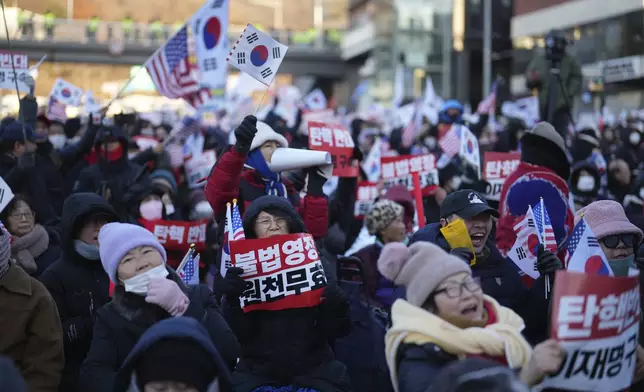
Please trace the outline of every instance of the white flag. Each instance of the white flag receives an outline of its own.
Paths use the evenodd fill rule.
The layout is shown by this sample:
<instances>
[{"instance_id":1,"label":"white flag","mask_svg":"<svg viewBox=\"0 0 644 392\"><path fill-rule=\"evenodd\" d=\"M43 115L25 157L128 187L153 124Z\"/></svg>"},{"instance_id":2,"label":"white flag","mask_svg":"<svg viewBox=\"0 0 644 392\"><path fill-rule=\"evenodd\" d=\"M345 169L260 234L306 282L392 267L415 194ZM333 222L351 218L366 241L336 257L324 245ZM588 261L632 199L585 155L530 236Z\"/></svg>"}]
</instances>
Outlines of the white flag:
<instances>
[{"instance_id":1,"label":"white flag","mask_svg":"<svg viewBox=\"0 0 644 392\"><path fill-rule=\"evenodd\" d=\"M201 84L213 89L225 89L227 76L227 65L221 61L226 55L228 51L228 44L229 0L209 0L194 16L191 21L191 25L194 37L196 54L200 74Z\"/></svg>"},{"instance_id":2,"label":"white flag","mask_svg":"<svg viewBox=\"0 0 644 392\"><path fill-rule=\"evenodd\" d=\"M305 96L304 100L305 104L309 109L314 110L322 110L327 108L327 101L326 97L322 91L319 88L312 91Z\"/></svg>"},{"instance_id":3,"label":"white flag","mask_svg":"<svg viewBox=\"0 0 644 392\"><path fill-rule=\"evenodd\" d=\"M288 47L273 39L250 24L248 24L233 47L226 60L230 64L267 86L271 84L286 54Z\"/></svg>"},{"instance_id":4,"label":"white flag","mask_svg":"<svg viewBox=\"0 0 644 392\"><path fill-rule=\"evenodd\" d=\"M55 83L50 93L50 97L54 97L57 101L63 104L71 106L81 106L81 99L83 95L83 90L80 88L66 81L61 78L58 78Z\"/></svg>"},{"instance_id":5,"label":"white flag","mask_svg":"<svg viewBox=\"0 0 644 392\"><path fill-rule=\"evenodd\" d=\"M368 181L376 182L380 179L381 175L381 164L380 164L382 152L382 140L379 138L377 138L365 160L362 162L362 167L367 177Z\"/></svg>"},{"instance_id":6,"label":"white flag","mask_svg":"<svg viewBox=\"0 0 644 392\"><path fill-rule=\"evenodd\" d=\"M536 249L539 243L538 236L538 231L535 224L534 214L530 205L523 219L517 223L514 227L516 234L516 239L513 246L507 255L524 273L535 279L539 278L539 273L535 268L535 264L537 260Z\"/></svg>"},{"instance_id":7,"label":"white flag","mask_svg":"<svg viewBox=\"0 0 644 392\"><path fill-rule=\"evenodd\" d=\"M100 104L94 99L93 92L92 90L88 90L85 95L85 106L84 108L86 113L90 114L95 114L99 112L100 110Z\"/></svg>"},{"instance_id":8,"label":"white flag","mask_svg":"<svg viewBox=\"0 0 644 392\"><path fill-rule=\"evenodd\" d=\"M0 179L0 212L4 210L14 197L14 194L8 184L1 178Z\"/></svg>"},{"instance_id":9,"label":"white flag","mask_svg":"<svg viewBox=\"0 0 644 392\"><path fill-rule=\"evenodd\" d=\"M460 126L461 132L460 140L461 140L460 150L460 154L459 154L461 158L475 167L480 179L480 154L478 140L474 134L465 126Z\"/></svg>"}]
</instances>

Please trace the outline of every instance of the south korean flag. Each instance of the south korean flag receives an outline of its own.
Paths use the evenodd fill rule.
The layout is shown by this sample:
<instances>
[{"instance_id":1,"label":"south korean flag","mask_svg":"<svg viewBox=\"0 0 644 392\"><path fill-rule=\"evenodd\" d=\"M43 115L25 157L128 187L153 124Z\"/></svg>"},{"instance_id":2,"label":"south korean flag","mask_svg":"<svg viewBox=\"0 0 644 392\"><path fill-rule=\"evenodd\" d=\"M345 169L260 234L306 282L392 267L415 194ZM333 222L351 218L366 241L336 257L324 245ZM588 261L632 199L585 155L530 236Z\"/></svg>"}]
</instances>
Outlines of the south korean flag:
<instances>
[{"instance_id":1,"label":"south korean flag","mask_svg":"<svg viewBox=\"0 0 644 392\"><path fill-rule=\"evenodd\" d=\"M246 73L265 85L269 86L272 82L288 49L288 47L273 39L250 24L248 24L235 44L227 57L226 61L242 72Z\"/></svg>"},{"instance_id":2,"label":"south korean flag","mask_svg":"<svg viewBox=\"0 0 644 392\"><path fill-rule=\"evenodd\" d=\"M83 90L80 88L58 77L50 93L50 97L52 97L57 101L65 105L74 106L81 106L81 99L83 95Z\"/></svg>"}]
</instances>

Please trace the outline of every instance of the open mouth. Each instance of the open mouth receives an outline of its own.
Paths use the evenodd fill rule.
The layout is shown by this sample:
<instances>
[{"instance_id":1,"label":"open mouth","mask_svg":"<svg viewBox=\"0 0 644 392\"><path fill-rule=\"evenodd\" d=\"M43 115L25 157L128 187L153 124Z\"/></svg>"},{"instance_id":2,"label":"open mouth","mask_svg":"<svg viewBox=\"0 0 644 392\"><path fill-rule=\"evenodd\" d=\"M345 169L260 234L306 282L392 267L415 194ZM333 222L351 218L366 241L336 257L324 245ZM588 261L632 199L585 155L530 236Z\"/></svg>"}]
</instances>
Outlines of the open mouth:
<instances>
[{"instance_id":1,"label":"open mouth","mask_svg":"<svg viewBox=\"0 0 644 392\"><path fill-rule=\"evenodd\" d=\"M474 233L470 235L472 241L472 245L476 248L479 248L483 246L484 242L484 237L485 237L484 233Z\"/></svg>"},{"instance_id":2,"label":"open mouth","mask_svg":"<svg viewBox=\"0 0 644 392\"><path fill-rule=\"evenodd\" d=\"M628 252L622 251L623 252L619 252L616 254L616 258L619 259L625 258L629 256Z\"/></svg>"},{"instance_id":3,"label":"open mouth","mask_svg":"<svg viewBox=\"0 0 644 392\"><path fill-rule=\"evenodd\" d=\"M478 314L478 305L477 307L476 303L465 308L461 311L462 315L468 317L473 318L477 316Z\"/></svg>"}]
</instances>

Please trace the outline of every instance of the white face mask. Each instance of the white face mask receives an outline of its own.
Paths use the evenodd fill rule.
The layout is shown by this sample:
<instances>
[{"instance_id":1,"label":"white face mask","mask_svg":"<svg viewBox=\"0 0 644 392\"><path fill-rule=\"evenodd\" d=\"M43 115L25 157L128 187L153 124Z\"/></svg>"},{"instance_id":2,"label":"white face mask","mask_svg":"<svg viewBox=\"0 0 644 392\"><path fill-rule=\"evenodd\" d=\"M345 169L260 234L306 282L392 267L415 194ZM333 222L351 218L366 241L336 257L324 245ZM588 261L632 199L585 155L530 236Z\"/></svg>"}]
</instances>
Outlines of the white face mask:
<instances>
[{"instance_id":1,"label":"white face mask","mask_svg":"<svg viewBox=\"0 0 644 392\"><path fill-rule=\"evenodd\" d=\"M636 145L640 143L641 137L639 132L631 132L631 134L629 136L629 140L631 144Z\"/></svg>"},{"instance_id":2,"label":"white face mask","mask_svg":"<svg viewBox=\"0 0 644 392\"><path fill-rule=\"evenodd\" d=\"M65 135L61 134L55 134L53 135L49 135L48 138L49 142L57 149L60 149L64 147L67 141L67 137Z\"/></svg>"},{"instance_id":3,"label":"white face mask","mask_svg":"<svg viewBox=\"0 0 644 392\"><path fill-rule=\"evenodd\" d=\"M577 186L578 190L585 192L593 190L595 186L595 178L591 176L580 176L578 180Z\"/></svg>"},{"instance_id":4,"label":"white face mask","mask_svg":"<svg viewBox=\"0 0 644 392\"><path fill-rule=\"evenodd\" d=\"M139 210L141 217L147 220L157 220L162 219L163 215L163 204L161 200L150 200L140 204Z\"/></svg>"},{"instance_id":5,"label":"white face mask","mask_svg":"<svg viewBox=\"0 0 644 392\"><path fill-rule=\"evenodd\" d=\"M130 292L136 294L142 295L146 295L148 291L148 285L151 279L165 278L169 274L164 264L160 265L140 274L128 279L122 281L126 292Z\"/></svg>"}]
</instances>

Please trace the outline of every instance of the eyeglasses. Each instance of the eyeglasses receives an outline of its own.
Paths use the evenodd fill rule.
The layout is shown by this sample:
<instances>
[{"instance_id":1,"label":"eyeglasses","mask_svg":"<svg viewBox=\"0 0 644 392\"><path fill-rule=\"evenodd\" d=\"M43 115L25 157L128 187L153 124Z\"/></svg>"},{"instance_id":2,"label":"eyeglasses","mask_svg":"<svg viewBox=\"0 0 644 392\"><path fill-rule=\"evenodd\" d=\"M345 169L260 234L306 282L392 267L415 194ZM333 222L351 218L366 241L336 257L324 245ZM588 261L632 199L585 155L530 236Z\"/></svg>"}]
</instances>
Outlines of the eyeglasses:
<instances>
[{"instance_id":1,"label":"eyeglasses","mask_svg":"<svg viewBox=\"0 0 644 392\"><path fill-rule=\"evenodd\" d=\"M17 220L27 219L33 217L33 212L29 211L21 211L23 212L17 211L19 212L15 212L9 215L10 218Z\"/></svg>"},{"instance_id":2,"label":"eyeglasses","mask_svg":"<svg viewBox=\"0 0 644 392\"><path fill-rule=\"evenodd\" d=\"M433 292L434 297L439 294L445 293L448 298L457 298L461 296L464 288L471 293L477 293L482 290L479 278L473 278L465 281L460 284L450 284Z\"/></svg>"},{"instance_id":3,"label":"eyeglasses","mask_svg":"<svg viewBox=\"0 0 644 392\"><path fill-rule=\"evenodd\" d=\"M273 223L278 227L282 227L286 225L286 219L277 217L279 218L272 219L268 219L268 218L256 221L256 224L262 227L267 227L265 228L271 227Z\"/></svg>"},{"instance_id":4,"label":"eyeglasses","mask_svg":"<svg viewBox=\"0 0 644 392\"><path fill-rule=\"evenodd\" d=\"M617 248L621 241L626 247L634 247L636 243L637 237L634 233L623 233L619 234L609 235L604 237L600 240L606 248L613 249Z\"/></svg>"}]
</instances>

